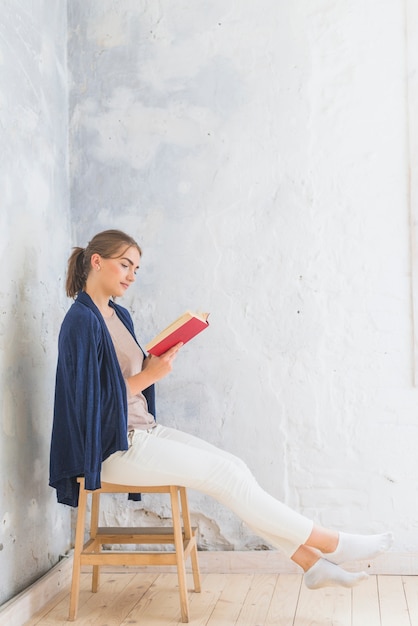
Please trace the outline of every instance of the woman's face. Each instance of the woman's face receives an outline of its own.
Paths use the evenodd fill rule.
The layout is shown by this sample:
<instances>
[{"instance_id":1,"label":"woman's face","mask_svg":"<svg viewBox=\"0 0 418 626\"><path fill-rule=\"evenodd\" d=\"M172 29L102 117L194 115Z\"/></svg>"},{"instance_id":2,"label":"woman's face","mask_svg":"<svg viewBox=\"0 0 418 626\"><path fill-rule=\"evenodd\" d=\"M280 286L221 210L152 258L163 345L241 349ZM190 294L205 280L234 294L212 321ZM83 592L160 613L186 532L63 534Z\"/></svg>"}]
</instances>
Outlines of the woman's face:
<instances>
[{"instance_id":1,"label":"woman's face","mask_svg":"<svg viewBox=\"0 0 418 626\"><path fill-rule=\"evenodd\" d=\"M98 275L102 288L107 292L109 296L118 297L122 296L128 288L136 279L136 273L139 268L140 256L139 252L136 247L130 247L127 249L123 246L121 249L121 256L106 259L98 255L97 266L99 269Z\"/></svg>"}]
</instances>

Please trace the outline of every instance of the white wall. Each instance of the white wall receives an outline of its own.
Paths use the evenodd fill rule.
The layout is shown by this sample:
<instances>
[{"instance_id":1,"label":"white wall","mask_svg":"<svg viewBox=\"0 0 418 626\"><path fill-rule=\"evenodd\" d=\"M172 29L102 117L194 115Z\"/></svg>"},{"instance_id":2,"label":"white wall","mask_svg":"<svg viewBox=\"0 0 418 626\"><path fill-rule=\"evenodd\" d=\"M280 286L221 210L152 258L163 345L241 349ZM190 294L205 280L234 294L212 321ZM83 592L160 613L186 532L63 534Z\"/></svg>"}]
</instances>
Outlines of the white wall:
<instances>
[{"instance_id":1,"label":"white wall","mask_svg":"<svg viewBox=\"0 0 418 626\"><path fill-rule=\"evenodd\" d=\"M407 194L404 7L401 1L262 0L171 2L73 0L69 5L71 193L77 243L82 244L102 228L119 227L135 235L145 250L136 290L124 302L133 309L139 337L144 341L188 307L211 311L211 328L183 350L172 376L159 384L159 420L197 434L245 458L262 484L275 495L325 525L365 532L394 529L397 551L413 551L418 547L415 460L417 390L413 387L409 233ZM203 535L202 547L238 549L260 545L228 510L195 494L192 504ZM118 517L141 515L133 503L127 510L116 501L108 514Z\"/></svg>"},{"instance_id":2,"label":"white wall","mask_svg":"<svg viewBox=\"0 0 418 626\"><path fill-rule=\"evenodd\" d=\"M43 0L36 2L19 2L4 0L0 6L0 255L2 277L0 291L0 604L12 597L52 567L70 547L70 511L57 505L55 494L48 486L48 464L58 329L67 305L63 290L63 275L70 242L68 169L67 82L65 37L67 32L66 3Z\"/></svg>"},{"instance_id":3,"label":"white wall","mask_svg":"<svg viewBox=\"0 0 418 626\"><path fill-rule=\"evenodd\" d=\"M73 244L84 244L99 229L118 226L136 235L145 250L136 290L126 298L143 342L187 307L211 310L211 328L183 350L170 377L158 385L159 420L198 434L246 459L262 484L272 493L323 524L366 532L392 527L396 536L395 552L417 551L417 516L415 457L417 389L413 385L405 82L403 2L296 0L157 2L141 0L72 0L68 3L69 73L66 77L66 3L2 1L0 12L0 230L2 270L0 336L1 445L0 604L55 564L70 542L69 513L47 486L49 445L58 328L68 306L63 287L66 260ZM193 493L193 509L203 549L238 549L259 547L264 541L252 536L231 513L214 502ZM109 518L139 518L153 506L157 516L166 512L150 498L142 506L117 499L108 505ZM67 79L70 87L71 232L67 172Z\"/></svg>"}]
</instances>

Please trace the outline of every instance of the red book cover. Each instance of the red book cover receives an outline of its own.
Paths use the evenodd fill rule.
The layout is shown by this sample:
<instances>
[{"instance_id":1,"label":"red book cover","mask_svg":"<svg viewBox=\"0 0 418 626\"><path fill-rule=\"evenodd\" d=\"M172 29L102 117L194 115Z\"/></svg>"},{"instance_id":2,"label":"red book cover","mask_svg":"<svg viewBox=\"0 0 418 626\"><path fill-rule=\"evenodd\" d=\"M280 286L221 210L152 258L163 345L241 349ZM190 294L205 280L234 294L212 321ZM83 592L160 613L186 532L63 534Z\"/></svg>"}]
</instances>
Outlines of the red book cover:
<instances>
[{"instance_id":1,"label":"red book cover","mask_svg":"<svg viewBox=\"0 0 418 626\"><path fill-rule=\"evenodd\" d=\"M146 346L146 350L151 354L155 356L159 356L164 353L179 342L186 343L209 326L207 319L209 314L201 314L186 312L150 342Z\"/></svg>"}]
</instances>

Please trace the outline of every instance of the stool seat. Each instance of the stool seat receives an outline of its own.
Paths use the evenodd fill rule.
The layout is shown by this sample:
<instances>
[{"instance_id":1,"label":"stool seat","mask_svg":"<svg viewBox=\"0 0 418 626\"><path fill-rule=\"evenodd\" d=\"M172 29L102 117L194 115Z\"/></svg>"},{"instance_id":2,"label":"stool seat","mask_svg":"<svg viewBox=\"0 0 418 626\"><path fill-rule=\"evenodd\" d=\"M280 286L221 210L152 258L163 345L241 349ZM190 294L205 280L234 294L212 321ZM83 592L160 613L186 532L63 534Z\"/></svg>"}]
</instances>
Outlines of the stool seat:
<instances>
[{"instance_id":1,"label":"stool seat","mask_svg":"<svg viewBox=\"0 0 418 626\"><path fill-rule=\"evenodd\" d=\"M103 565L132 566L137 565L175 565L177 569L180 600L181 618L182 622L189 622L189 607L185 565L187 557L191 558L194 587L194 592L200 592L200 577L197 554L196 529L191 526L187 494L185 487L173 485L167 485L152 487L102 483L100 490L90 491L85 489L84 478L78 478L80 488L75 538L73 569L70 599L69 620L73 622L77 618L81 565L89 565L93 566L92 579L92 591L97 593L99 586L99 568ZM134 527L113 527L99 526L100 498L101 493L165 493L170 495L172 526ZM102 545L113 545L143 544L173 544L172 551L134 550L102 550ZM84 543L85 522L87 507L87 497L91 493L91 509L89 539Z\"/></svg>"}]
</instances>

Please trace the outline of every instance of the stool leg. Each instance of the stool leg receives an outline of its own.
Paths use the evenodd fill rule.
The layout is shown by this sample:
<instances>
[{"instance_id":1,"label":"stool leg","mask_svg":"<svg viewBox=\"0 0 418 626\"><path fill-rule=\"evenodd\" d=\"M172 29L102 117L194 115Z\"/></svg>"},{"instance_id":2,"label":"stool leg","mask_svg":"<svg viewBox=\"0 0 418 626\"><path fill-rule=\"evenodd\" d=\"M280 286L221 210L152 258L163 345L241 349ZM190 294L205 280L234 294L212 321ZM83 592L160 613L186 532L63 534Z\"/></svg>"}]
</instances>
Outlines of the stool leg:
<instances>
[{"instance_id":1,"label":"stool leg","mask_svg":"<svg viewBox=\"0 0 418 626\"><path fill-rule=\"evenodd\" d=\"M185 565L184 550L183 535L181 523L180 511L178 493L178 487L171 485L170 490L172 510L174 540L179 588L182 622L185 623L189 621L188 595Z\"/></svg>"},{"instance_id":2,"label":"stool leg","mask_svg":"<svg viewBox=\"0 0 418 626\"><path fill-rule=\"evenodd\" d=\"M92 493L91 506L91 515L90 534L90 538L96 538L98 529L99 518L100 500L100 492L96 491ZM92 592L97 592L98 590L100 579L100 565L92 565L93 572L92 577ZM101 544L98 549L101 550Z\"/></svg>"},{"instance_id":3,"label":"stool leg","mask_svg":"<svg viewBox=\"0 0 418 626\"><path fill-rule=\"evenodd\" d=\"M180 493L185 540L186 539L193 541L193 546L190 555L191 560L195 592L201 592L200 573L198 561L196 538L192 529L188 504L187 493L185 487L180 487Z\"/></svg>"},{"instance_id":4,"label":"stool leg","mask_svg":"<svg viewBox=\"0 0 418 626\"><path fill-rule=\"evenodd\" d=\"M84 529L87 497L87 493L84 488L84 478L80 482L80 491L77 516L75 540L73 563L73 571L70 598L69 621L74 621L76 618L78 607L80 580L81 559L80 558L84 542Z\"/></svg>"}]
</instances>

